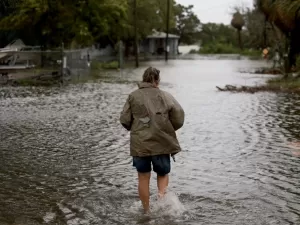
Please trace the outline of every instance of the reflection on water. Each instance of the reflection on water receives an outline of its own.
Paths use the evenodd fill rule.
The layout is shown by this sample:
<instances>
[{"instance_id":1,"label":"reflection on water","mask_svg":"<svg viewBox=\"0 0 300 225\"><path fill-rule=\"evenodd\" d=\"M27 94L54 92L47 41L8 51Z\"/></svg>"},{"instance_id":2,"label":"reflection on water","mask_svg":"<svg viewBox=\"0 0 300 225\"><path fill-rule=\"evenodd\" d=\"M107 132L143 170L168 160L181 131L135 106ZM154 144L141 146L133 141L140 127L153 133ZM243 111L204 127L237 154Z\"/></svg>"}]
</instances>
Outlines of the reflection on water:
<instances>
[{"instance_id":1,"label":"reflection on water","mask_svg":"<svg viewBox=\"0 0 300 225\"><path fill-rule=\"evenodd\" d=\"M85 84L71 85L65 88L1 88L0 93L0 155L0 224L28 225L37 224L233 224L300 224L300 158L293 155L287 143L299 139L299 97L264 93L244 94L218 93L214 87L229 84L254 84L264 81L263 77L237 73L238 69L259 67L261 63L245 60L195 60L189 61L152 62L161 69L162 77L162 88L175 95L186 111L186 125L178 133L183 150L172 165L170 195L166 202L160 203L156 201L155 175L151 181L153 212L149 217L142 217L137 192L137 179L129 154L129 135L119 124L119 114L128 93L135 89L144 68L107 75L102 81Z\"/></svg>"}]
</instances>

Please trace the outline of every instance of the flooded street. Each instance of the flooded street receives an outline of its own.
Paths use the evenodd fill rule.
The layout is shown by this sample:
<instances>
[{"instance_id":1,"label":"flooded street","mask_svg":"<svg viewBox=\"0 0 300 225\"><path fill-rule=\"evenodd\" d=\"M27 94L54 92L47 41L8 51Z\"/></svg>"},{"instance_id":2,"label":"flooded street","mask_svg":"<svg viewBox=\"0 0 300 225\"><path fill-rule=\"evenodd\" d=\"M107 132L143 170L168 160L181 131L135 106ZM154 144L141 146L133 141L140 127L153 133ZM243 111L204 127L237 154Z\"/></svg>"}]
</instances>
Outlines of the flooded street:
<instances>
[{"instance_id":1,"label":"flooded street","mask_svg":"<svg viewBox=\"0 0 300 225\"><path fill-rule=\"evenodd\" d=\"M137 224L186 225L210 224L249 225L273 225L300 224L300 157L288 146L290 141L300 141L300 97L283 94L264 93L250 94L235 94L218 92L216 86L231 84L249 85L264 82L265 76L238 73L240 69L248 69L260 67L262 62L243 60L231 60L199 59L149 63L161 70L162 79L161 88L173 94L182 105L186 113L186 121L184 127L177 133L183 150L172 164L172 171L170 175L170 190L166 203L156 203L156 182L154 173L151 179L151 187L153 212L148 219L142 217L137 191L137 175L129 155L129 133L124 130L119 123L119 115L128 94L137 88L135 82L140 80L145 67L135 70L129 70L106 77L102 81L73 85L63 88L0 88L0 225L66 224L71 225Z\"/></svg>"}]
</instances>

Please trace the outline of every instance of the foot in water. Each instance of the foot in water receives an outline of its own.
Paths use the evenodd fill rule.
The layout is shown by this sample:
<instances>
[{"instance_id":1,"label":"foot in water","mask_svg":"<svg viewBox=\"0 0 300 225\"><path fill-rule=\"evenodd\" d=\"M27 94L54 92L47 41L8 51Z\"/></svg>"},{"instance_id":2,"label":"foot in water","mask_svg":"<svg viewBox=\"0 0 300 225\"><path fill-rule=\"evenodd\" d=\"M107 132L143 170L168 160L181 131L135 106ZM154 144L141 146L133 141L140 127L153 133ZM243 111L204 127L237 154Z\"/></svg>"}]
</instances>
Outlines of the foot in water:
<instances>
[{"instance_id":1,"label":"foot in water","mask_svg":"<svg viewBox=\"0 0 300 225\"><path fill-rule=\"evenodd\" d=\"M158 200L161 200L165 197L166 193L158 193Z\"/></svg>"},{"instance_id":2,"label":"foot in water","mask_svg":"<svg viewBox=\"0 0 300 225\"><path fill-rule=\"evenodd\" d=\"M144 224L151 221L151 216L150 218L149 214L146 214L144 215L138 219L137 224Z\"/></svg>"},{"instance_id":3,"label":"foot in water","mask_svg":"<svg viewBox=\"0 0 300 225\"><path fill-rule=\"evenodd\" d=\"M143 209L143 212L145 216L148 216L150 213L150 209Z\"/></svg>"},{"instance_id":4,"label":"foot in water","mask_svg":"<svg viewBox=\"0 0 300 225\"><path fill-rule=\"evenodd\" d=\"M147 217L149 217L150 213L151 213L150 211L150 207L144 207L142 208L143 212L143 215ZM166 193L162 194L164 193L158 193L157 200L158 202L162 202L165 198L166 197Z\"/></svg>"}]
</instances>

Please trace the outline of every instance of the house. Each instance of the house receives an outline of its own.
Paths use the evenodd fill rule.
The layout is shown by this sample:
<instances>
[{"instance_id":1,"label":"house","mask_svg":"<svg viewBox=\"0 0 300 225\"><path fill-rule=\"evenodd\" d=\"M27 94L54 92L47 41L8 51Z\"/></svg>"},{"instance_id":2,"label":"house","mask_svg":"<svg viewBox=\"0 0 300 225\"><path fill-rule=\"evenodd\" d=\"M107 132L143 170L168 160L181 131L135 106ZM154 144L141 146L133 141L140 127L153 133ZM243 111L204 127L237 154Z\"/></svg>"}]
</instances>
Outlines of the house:
<instances>
[{"instance_id":1,"label":"house","mask_svg":"<svg viewBox=\"0 0 300 225\"><path fill-rule=\"evenodd\" d=\"M151 35L147 36L140 44L140 53L150 54L155 55L160 55L164 54L167 48L166 47L166 38L167 34L163 32L159 32L155 31ZM176 35L172 34L169 34L168 44L169 48L169 54L172 55L177 55L178 51L178 46L180 37Z\"/></svg>"}]
</instances>

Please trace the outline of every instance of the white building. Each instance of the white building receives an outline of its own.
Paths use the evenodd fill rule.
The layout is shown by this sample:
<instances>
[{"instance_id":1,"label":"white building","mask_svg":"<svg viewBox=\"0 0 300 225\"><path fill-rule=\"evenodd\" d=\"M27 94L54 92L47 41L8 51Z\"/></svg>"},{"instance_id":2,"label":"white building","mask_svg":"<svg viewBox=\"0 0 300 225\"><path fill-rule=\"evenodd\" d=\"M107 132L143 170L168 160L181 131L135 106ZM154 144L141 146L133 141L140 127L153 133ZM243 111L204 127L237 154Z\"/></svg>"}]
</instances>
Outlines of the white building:
<instances>
[{"instance_id":1,"label":"white building","mask_svg":"<svg viewBox=\"0 0 300 225\"><path fill-rule=\"evenodd\" d=\"M159 32L155 31L152 35L147 36L147 38L140 43L140 52L143 53L155 55L160 55L164 54L167 49L166 46L166 38L167 34L163 32ZM177 54L179 39L181 38L178 36L173 34L169 34L168 42L169 50L169 54L171 55L175 55Z\"/></svg>"}]
</instances>

